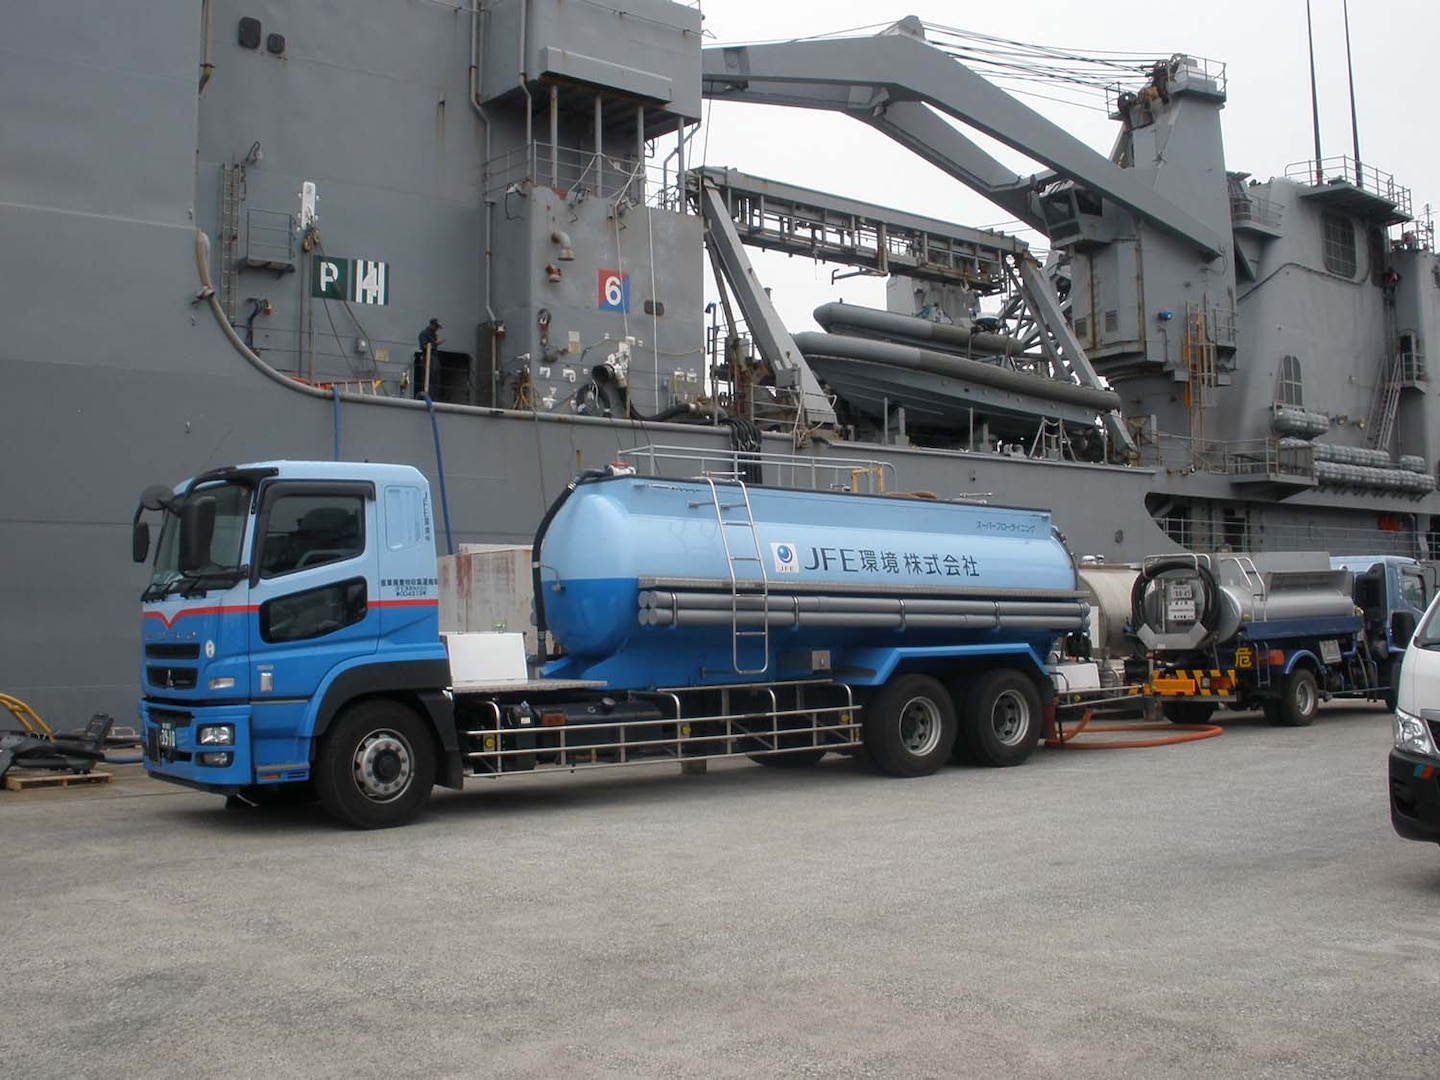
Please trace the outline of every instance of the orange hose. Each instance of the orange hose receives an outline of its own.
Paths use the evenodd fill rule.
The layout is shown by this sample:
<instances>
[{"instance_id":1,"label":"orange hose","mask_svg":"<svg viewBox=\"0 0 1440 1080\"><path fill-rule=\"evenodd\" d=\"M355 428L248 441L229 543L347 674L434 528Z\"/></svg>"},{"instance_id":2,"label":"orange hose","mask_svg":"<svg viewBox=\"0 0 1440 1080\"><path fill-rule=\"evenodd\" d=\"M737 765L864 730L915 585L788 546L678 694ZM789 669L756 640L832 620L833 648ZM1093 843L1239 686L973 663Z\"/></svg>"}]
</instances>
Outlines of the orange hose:
<instances>
[{"instance_id":1,"label":"orange hose","mask_svg":"<svg viewBox=\"0 0 1440 1080\"><path fill-rule=\"evenodd\" d=\"M1078 723L1068 732L1045 740L1045 745L1053 748L1095 749L1145 748L1178 744L1212 738L1223 734L1223 727L1211 724L1187 724L1167 723L1163 730L1183 732L1181 734L1161 736L1149 739L1108 740L1088 743L1073 741L1085 731L1103 734L1116 732L1161 730L1157 724L1112 724L1090 727L1094 710L1087 710Z\"/></svg>"}]
</instances>

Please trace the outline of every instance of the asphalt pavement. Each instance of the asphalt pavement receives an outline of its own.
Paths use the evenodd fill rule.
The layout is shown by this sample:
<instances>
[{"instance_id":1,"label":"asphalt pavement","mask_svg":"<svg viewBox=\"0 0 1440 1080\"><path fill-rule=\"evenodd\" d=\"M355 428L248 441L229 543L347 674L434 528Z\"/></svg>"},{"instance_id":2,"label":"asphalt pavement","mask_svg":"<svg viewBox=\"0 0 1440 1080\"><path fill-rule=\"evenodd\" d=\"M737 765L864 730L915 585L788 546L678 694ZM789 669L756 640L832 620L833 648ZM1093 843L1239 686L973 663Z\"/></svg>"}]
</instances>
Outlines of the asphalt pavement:
<instances>
[{"instance_id":1,"label":"asphalt pavement","mask_svg":"<svg viewBox=\"0 0 1440 1080\"><path fill-rule=\"evenodd\" d=\"M1269 728L1257 717L1231 719L1220 739L1152 750L1045 750L1020 769L950 768L916 781L883 778L842 757L798 773L730 763L690 777L669 766L489 782L437 797L413 826L370 834L335 827L316 810L224 811L220 799L149 781L132 765L103 787L0 794L0 921L5 933L0 1059L10 1076L37 1077L669 1077L1434 1077L1440 1073L1440 848L1398 840L1386 817L1387 714L1372 705L1325 709L1310 729Z\"/></svg>"}]
</instances>

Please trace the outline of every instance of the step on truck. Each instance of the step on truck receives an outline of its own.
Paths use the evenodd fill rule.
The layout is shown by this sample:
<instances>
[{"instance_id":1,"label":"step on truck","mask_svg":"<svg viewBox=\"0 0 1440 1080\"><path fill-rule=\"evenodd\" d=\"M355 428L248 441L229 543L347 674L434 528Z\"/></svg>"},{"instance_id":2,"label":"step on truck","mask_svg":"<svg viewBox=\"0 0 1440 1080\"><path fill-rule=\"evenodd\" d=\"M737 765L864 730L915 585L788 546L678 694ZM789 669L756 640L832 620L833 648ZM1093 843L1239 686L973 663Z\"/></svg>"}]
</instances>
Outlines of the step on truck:
<instances>
[{"instance_id":1,"label":"step on truck","mask_svg":"<svg viewBox=\"0 0 1440 1080\"><path fill-rule=\"evenodd\" d=\"M952 759L999 766L1020 764L1044 735L1051 690L1044 665L1057 639L1082 629L1087 617L1072 558L1044 511L906 497L769 488L731 478L665 479L614 467L578 476L549 509L533 541L533 584L539 655L526 657L516 634L440 635L435 531L428 483L413 467L386 464L276 461L213 470L173 487L147 488L134 517L133 556L152 565L142 604L144 767L154 777L257 804L314 796L338 819L363 828L402 824L422 809L434 784L457 788L471 779L673 760L684 766L741 755L775 768L809 766L830 752L865 755L884 774L921 777ZM151 555L151 513L162 515Z\"/></svg>"},{"instance_id":2,"label":"step on truck","mask_svg":"<svg viewBox=\"0 0 1440 1080\"><path fill-rule=\"evenodd\" d=\"M1129 674L1175 723L1206 722L1218 706L1261 709L1272 723L1297 727L1312 723L1321 701L1333 697L1378 700L1393 708L1398 657L1402 655L1426 596L1434 592L1434 571L1410 559L1368 557L1351 564L1319 552L1278 552L1255 554L1193 554L1158 556L1144 562L1132 585L1129 633L1137 640L1140 658L1131 663Z\"/></svg>"}]
</instances>

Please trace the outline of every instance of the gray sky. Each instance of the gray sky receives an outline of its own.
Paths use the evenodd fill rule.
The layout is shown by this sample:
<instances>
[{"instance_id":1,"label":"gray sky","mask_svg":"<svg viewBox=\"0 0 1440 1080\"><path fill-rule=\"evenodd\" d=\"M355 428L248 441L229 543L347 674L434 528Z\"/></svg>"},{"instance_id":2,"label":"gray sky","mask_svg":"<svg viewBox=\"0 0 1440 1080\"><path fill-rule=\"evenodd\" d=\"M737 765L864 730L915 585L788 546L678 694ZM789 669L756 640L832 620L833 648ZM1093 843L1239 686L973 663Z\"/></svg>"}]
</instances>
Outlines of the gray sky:
<instances>
[{"instance_id":1,"label":"gray sky","mask_svg":"<svg viewBox=\"0 0 1440 1080\"><path fill-rule=\"evenodd\" d=\"M931 23L1089 54L1107 51L1148 53L1159 59L1180 51L1227 65L1228 101L1222 117L1228 168L1266 179L1314 156L1304 0L1198 0L1160 5L1151 0L1016 0L1008 4L962 4L940 0L704 0L706 46L816 36L892 21L911 13ZM1004 212L863 124L823 112L716 103L693 144L692 159L823 190L965 224L1017 231ZM1435 81L1427 70L1440 39L1440 4L1430 0L1354 0L1349 11L1362 159L1411 189L1416 213L1427 203L1440 203L1440 139L1436 132ZM752 251L758 271L792 330L811 329L810 310L840 295L853 302L884 306L882 282L856 278L830 286L831 266ZM1313 0L1323 154L1353 156L1341 0ZM1101 112L1026 96L1021 99L1102 153L1108 153L1118 128ZM1038 168L1007 151L1001 158L1022 174Z\"/></svg>"}]
</instances>

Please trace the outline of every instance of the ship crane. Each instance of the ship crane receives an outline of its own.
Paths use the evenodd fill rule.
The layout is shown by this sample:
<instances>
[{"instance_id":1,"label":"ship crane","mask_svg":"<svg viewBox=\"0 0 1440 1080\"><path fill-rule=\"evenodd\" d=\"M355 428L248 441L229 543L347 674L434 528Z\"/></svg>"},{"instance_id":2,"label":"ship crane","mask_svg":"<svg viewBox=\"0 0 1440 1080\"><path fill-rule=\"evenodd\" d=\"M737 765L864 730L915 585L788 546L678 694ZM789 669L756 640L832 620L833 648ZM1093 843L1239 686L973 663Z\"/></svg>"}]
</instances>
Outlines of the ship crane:
<instances>
[{"instance_id":1,"label":"ship crane","mask_svg":"<svg viewBox=\"0 0 1440 1080\"><path fill-rule=\"evenodd\" d=\"M1050 230L1033 194L1037 178L1020 177L930 110L929 105L1019 151L1128 210L1138 218L1192 245L1207 261L1219 257L1226 248L1219 233L1059 127L926 40L920 22L911 16L883 33L871 37L823 39L704 49L701 93L713 99L836 111L866 122L1046 235Z\"/></svg>"}]
</instances>

